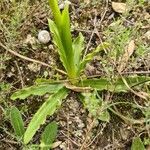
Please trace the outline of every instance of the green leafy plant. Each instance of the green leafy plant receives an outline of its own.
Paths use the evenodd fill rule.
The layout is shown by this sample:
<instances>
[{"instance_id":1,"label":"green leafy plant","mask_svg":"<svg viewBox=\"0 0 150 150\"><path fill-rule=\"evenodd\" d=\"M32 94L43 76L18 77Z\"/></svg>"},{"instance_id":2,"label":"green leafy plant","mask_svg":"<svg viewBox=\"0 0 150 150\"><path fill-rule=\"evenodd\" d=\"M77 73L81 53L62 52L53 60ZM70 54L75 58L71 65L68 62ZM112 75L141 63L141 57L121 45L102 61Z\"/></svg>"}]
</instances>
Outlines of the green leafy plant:
<instances>
[{"instance_id":1,"label":"green leafy plant","mask_svg":"<svg viewBox=\"0 0 150 150\"><path fill-rule=\"evenodd\" d=\"M56 137L57 133L58 126L56 122L51 122L51 123L47 125L43 133L42 132L41 141L41 146L40 144L41 150L49 150L49 149L52 145Z\"/></svg>"},{"instance_id":2,"label":"green leafy plant","mask_svg":"<svg viewBox=\"0 0 150 150\"><path fill-rule=\"evenodd\" d=\"M54 121L50 123L45 127L44 131L41 136L41 144L39 145L32 145L31 143L30 147L40 147L41 149L42 150L49 150L52 146L53 143L55 139L57 134L57 130L58 126L56 122ZM22 137L24 136L25 131L24 124L21 113L20 112L17 108L13 106L10 111L10 118L11 124L14 130L15 134L16 135L19 142L22 141Z\"/></svg>"},{"instance_id":3,"label":"green leafy plant","mask_svg":"<svg viewBox=\"0 0 150 150\"><path fill-rule=\"evenodd\" d=\"M135 137L132 142L131 150L145 150L145 149L144 145L142 141L139 137Z\"/></svg>"},{"instance_id":4,"label":"green leafy plant","mask_svg":"<svg viewBox=\"0 0 150 150\"><path fill-rule=\"evenodd\" d=\"M82 52L84 49L84 38L82 34L80 33L78 37L73 40L72 41L71 35L70 24L69 11L68 13L69 4L66 3L66 4L61 14L61 11L59 9L57 0L49 0L50 7L53 13L54 17L54 21L53 21L49 19L48 21L50 30L53 35L53 40L55 45L57 46L59 55L60 55L60 60L61 60L69 78L72 83L76 82L76 80L74 79L78 78L81 73L85 67L86 63L90 61L96 53L103 49L104 48L108 46L106 45L108 44L104 43L101 45L100 45L89 54L86 56L82 58Z\"/></svg>"},{"instance_id":5,"label":"green leafy plant","mask_svg":"<svg viewBox=\"0 0 150 150\"><path fill-rule=\"evenodd\" d=\"M60 106L62 102L61 100L67 96L68 92L68 90L64 88L61 89L57 92L49 97L46 101L40 108L34 116L31 121L25 133L24 138L24 143L27 144L32 138L35 133L39 128L41 124L45 122L47 115L52 115L55 111L57 108L58 107Z\"/></svg>"},{"instance_id":6,"label":"green leafy plant","mask_svg":"<svg viewBox=\"0 0 150 150\"><path fill-rule=\"evenodd\" d=\"M81 93L83 94L79 96L84 106L89 112L93 117L99 120L109 122L110 118L110 115L107 109L109 105L108 103L103 101L101 97L100 98L98 94L95 90L93 93Z\"/></svg>"},{"instance_id":7,"label":"green leafy plant","mask_svg":"<svg viewBox=\"0 0 150 150\"><path fill-rule=\"evenodd\" d=\"M87 96L83 94L82 97L83 103L90 113L95 117L98 109L100 109L100 113L98 119L105 121L109 121L109 114L107 110L107 105L104 101L96 99L94 94L93 96L91 92L95 90L100 91L107 90L111 92L126 92L130 90L129 87L136 88L136 86L144 83L150 81L150 77L139 76L125 77L123 81L122 77L115 77L111 79L107 78L93 79L87 79L83 73L83 69L84 70L87 63L91 61L96 54L101 50L108 47L108 43L103 43L100 45L90 53L85 56L81 56L84 49L84 37L80 32L78 38L72 39L71 35L69 13L68 9L70 5L66 4L62 13L59 9L57 0L49 0L50 7L52 11L54 17L54 21L49 19L48 21L51 33L53 34L53 41L57 48L59 53L60 59L66 71L67 76L67 80L56 81L49 79L45 79L37 80L35 85L23 89L18 91L11 96L11 99L15 100L19 98L20 99L24 99L31 95L39 95L41 96L45 94L49 94L49 97L43 104L35 114L29 124L25 132L24 137L24 143L28 144L35 134L40 127L40 125L45 123L46 117L54 114L56 110L61 106L62 100L66 98L70 91L71 90L82 93L88 92ZM128 85L128 86L124 83L125 79ZM45 145L49 144L46 140Z\"/></svg>"},{"instance_id":8,"label":"green leafy plant","mask_svg":"<svg viewBox=\"0 0 150 150\"><path fill-rule=\"evenodd\" d=\"M23 119L22 121L22 117L20 112L16 107L12 107L10 111L10 120L16 135L21 138L23 135L25 131Z\"/></svg>"}]
</instances>

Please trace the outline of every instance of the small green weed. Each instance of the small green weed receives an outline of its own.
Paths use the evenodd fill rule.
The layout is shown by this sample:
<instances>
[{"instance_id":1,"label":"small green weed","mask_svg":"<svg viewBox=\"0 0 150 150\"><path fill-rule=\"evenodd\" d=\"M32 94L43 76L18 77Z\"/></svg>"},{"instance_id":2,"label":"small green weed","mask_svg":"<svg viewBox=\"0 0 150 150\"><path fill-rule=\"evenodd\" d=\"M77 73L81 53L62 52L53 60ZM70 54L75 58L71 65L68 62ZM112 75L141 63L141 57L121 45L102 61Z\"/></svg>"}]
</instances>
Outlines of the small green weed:
<instances>
[{"instance_id":1,"label":"small green weed","mask_svg":"<svg viewBox=\"0 0 150 150\"><path fill-rule=\"evenodd\" d=\"M28 0L20 1L21 2L17 1L14 0L10 2L6 1L4 1L0 2L1 3L3 8L1 9L6 12L5 13L4 17L2 12L1 11L0 18L0 30L4 33L4 37L5 37L7 42L14 43L16 42L19 37L20 39L20 34L21 34L19 30L25 18L27 17L28 13L28 8L29 10L28 5L29 1ZM4 9L7 8L7 10ZM4 7L3 5L4 3Z\"/></svg>"},{"instance_id":2,"label":"small green weed","mask_svg":"<svg viewBox=\"0 0 150 150\"><path fill-rule=\"evenodd\" d=\"M133 139L132 143L131 150L145 150L144 144L143 143L139 137L137 137Z\"/></svg>"},{"instance_id":3,"label":"small green weed","mask_svg":"<svg viewBox=\"0 0 150 150\"><path fill-rule=\"evenodd\" d=\"M110 24L106 30L105 29L104 34L106 38L106 43L107 41L110 45L110 49L109 47L100 62L104 69L106 73L106 74L111 76L115 73L117 66L121 66L120 65L123 60L122 59L123 55L124 57L125 49L127 49L129 43L133 40L135 41L135 49L132 55L129 59L128 66L127 70L133 67L137 69L140 64L139 65L139 61L144 59L144 58L149 52L149 48L148 46L141 37L142 37L142 33L140 31L141 26L142 28L142 24L140 23L136 23L135 26L131 26L133 25L127 27L125 24L126 20L124 18L117 20ZM119 31L118 29L119 27Z\"/></svg>"},{"instance_id":4,"label":"small green weed","mask_svg":"<svg viewBox=\"0 0 150 150\"><path fill-rule=\"evenodd\" d=\"M49 150L51 147L56 137L57 133L57 129L58 127L56 122L52 122L48 124L45 128L42 134L41 139L41 144L37 145L33 145L33 144L28 145L28 146L27 148L25 144L23 148L24 149L29 148L27 149L33 148L38 149L40 146L41 150ZM20 112L16 107L12 107L10 111L10 118L11 124L13 127L16 137L17 141L22 143L22 138L24 135L25 130L24 125L24 123Z\"/></svg>"},{"instance_id":5,"label":"small green weed","mask_svg":"<svg viewBox=\"0 0 150 150\"><path fill-rule=\"evenodd\" d=\"M53 13L54 21L49 19L48 21L51 33L53 34L53 41L57 49L62 63L66 72L67 78L64 82L64 80L55 81L50 79L43 79L37 80L35 85L23 89L18 91L11 96L11 100L21 99L25 99L31 95L39 95L41 96L45 94L50 94L49 98L47 99L35 114L29 124L24 134L23 140L24 144L28 144L31 140L39 128L41 124L44 124L48 115L52 116L61 105L62 104L62 100L66 98L69 94L71 90L75 91L81 94L83 104L88 110L92 115L98 119L109 122L110 116L107 109L112 106L105 102L101 98L97 98L97 94L92 91L98 90L96 91L102 91L106 90L112 92L127 92L132 89L129 87L136 89L137 85L142 85L146 82L147 84L150 80L150 77L142 76L129 76L124 78L119 76L111 78L105 78L103 77L99 79L94 79L96 78L89 79L84 75L83 71L85 68L86 64L90 62L98 52L109 47L110 44L106 43L103 43L100 45L90 53L85 56L81 56L84 49L84 37L80 32L78 37L72 40L70 26L69 10L68 12L69 6L67 2L62 13L59 9L57 0L49 0L50 7ZM125 47L123 41L127 41L130 34L130 30L123 29L124 36L117 35L117 40L122 44L121 47ZM120 51L120 45L116 45L116 50L115 54L111 53L111 57L113 56L118 57L122 52L122 48ZM98 117L97 117L96 113L99 113ZM46 146L49 143L45 142ZM86 93L85 95L81 93ZM112 39L114 38L110 37Z\"/></svg>"}]
</instances>

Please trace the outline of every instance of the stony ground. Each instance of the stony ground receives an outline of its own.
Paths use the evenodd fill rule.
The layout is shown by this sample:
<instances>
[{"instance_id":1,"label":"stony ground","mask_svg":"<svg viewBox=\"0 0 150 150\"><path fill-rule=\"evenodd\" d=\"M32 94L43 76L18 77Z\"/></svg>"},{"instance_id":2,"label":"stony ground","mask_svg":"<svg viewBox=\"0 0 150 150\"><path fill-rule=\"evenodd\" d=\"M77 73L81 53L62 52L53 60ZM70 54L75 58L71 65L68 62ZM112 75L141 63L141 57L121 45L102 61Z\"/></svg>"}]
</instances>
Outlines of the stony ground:
<instances>
[{"instance_id":1,"label":"stony ground","mask_svg":"<svg viewBox=\"0 0 150 150\"><path fill-rule=\"evenodd\" d=\"M57 79L65 78L55 70L46 66L35 62L37 60L46 64L63 69L52 41L46 44L41 44L38 40L37 35L40 30L45 30L49 31L47 22L47 18L52 18L50 9L46 0L30 1L29 0L17 1L1 0L0 3L0 150L9 150L24 149L22 143L16 140L12 127L10 123L8 113L11 106L15 105L21 110L26 127L35 112L43 102L43 97L31 97L23 101L15 101L10 100L10 95L15 91L24 87L32 85L36 79L41 77ZM70 10L72 33L75 38L80 31L85 37L87 50L89 51L94 47L103 41L111 43L111 49L105 51L96 56L93 62L87 65L85 72L86 76L98 76L111 77L117 74L117 70L123 68L122 75L141 75L150 76L150 4L148 0L119 0L116 2L122 2L124 5L113 5L112 0L71 0ZM59 132L56 140L54 144L56 150L127 150L131 148L132 140L135 136L140 136L143 142L145 139L145 144L148 150L150 142L150 128L148 123L133 124L122 117L110 112L111 116L110 122L104 122L95 120L84 107L78 98L75 92L72 92L66 99L61 107L55 115L47 119L47 122L54 120L58 122L59 126ZM148 108L150 107L149 99L145 100L131 92L127 93L116 94L105 91L100 93L104 101L114 102L135 102L135 104ZM141 110L125 105L119 105L114 109L124 115L136 119L146 118ZM135 47L131 57L128 60L126 65L122 63L125 48L130 44ZM33 140L33 144L37 144L44 125L36 135ZM150 94L150 88L148 84L143 90L143 95ZM18 53L26 57L17 57ZM33 58L30 62L25 58ZM63 2L60 2L60 6L62 7ZM147 120L150 119L148 114ZM8 49L13 50L8 52Z\"/></svg>"}]
</instances>

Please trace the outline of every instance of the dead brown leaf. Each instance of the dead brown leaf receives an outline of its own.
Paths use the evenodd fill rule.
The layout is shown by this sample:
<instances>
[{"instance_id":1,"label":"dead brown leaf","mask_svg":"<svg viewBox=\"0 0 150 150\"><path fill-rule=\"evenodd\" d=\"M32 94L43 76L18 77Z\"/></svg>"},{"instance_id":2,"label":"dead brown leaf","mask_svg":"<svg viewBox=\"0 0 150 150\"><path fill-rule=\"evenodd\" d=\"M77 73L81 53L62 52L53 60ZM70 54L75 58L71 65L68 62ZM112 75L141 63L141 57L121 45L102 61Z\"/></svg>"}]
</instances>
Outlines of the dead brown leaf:
<instances>
[{"instance_id":1,"label":"dead brown leaf","mask_svg":"<svg viewBox=\"0 0 150 150\"><path fill-rule=\"evenodd\" d=\"M119 64L120 64L117 69L120 74L125 68L131 55L132 55L135 49L135 44L134 40L131 40L129 44L127 49L125 51L121 59Z\"/></svg>"},{"instance_id":2,"label":"dead brown leaf","mask_svg":"<svg viewBox=\"0 0 150 150\"><path fill-rule=\"evenodd\" d=\"M127 9L127 7L125 3L113 2L112 3L112 7L115 12L121 13L125 13Z\"/></svg>"}]
</instances>

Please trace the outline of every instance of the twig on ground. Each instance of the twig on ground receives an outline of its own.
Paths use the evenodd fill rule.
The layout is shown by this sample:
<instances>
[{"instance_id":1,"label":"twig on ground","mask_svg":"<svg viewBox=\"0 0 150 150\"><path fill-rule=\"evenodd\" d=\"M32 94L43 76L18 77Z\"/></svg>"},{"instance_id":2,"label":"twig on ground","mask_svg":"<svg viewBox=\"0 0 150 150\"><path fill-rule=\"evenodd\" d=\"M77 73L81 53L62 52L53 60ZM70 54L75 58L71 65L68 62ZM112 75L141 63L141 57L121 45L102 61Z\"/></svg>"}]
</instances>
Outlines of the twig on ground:
<instances>
[{"instance_id":1,"label":"twig on ground","mask_svg":"<svg viewBox=\"0 0 150 150\"><path fill-rule=\"evenodd\" d=\"M101 24L104 19L105 16L108 10L108 0L106 0L106 5L105 10L101 18L100 23Z\"/></svg>"},{"instance_id":2,"label":"twig on ground","mask_svg":"<svg viewBox=\"0 0 150 150\"><path fill-rule=\"evenodd\" d=\"M0 44L1 48L2 47L7 51L14 55L23 59L31 62L40 64L44 66L46 66L59 72L60 73L66 75L66 72L65 72L61 70L56 68L54 69L53 66L49 66L51 65L44 63L46 62L41 62L41 61L29 58L18 53L8 48L4 45L1 43Z\"/></svg>"},{"instance_id":3,"label":"twig on ground","mask_svg":"<svg viewBox=\"0 0 150 150\"><path fill-rule=\"evenodd\" d=\"M135 119L129 118L123 115L119 112L118 111L115 107L114 105L115 110L111 109L113 108L107 108L116 115L120 117L126 124L142 124L146 122L146 120L145 119L141 119L137 120Z\"/></svg>"},{"instance_id":4,"label":"twig on ground","mask_svg":"<svg viewBox=\"0 0 150 150\"><path fill-rule=\"evenodd\" d=\"M6 143L14 144L18 144L18 142L11 140L3 139L0 141L2 141Z\"/></svg>"},{"instance_id":5,"label":"twig on ground","mask_svg":"<svg viewBox=\"0 0 150 150\"><path fill-rule=\"evenodd\" d=\"M94 24L94 28L91 35L87 45L86 49L84 53L83 58L84 59L86 55L88 50L91 43L91 41L95 33L96 27L97 17L95 13Z\"/></svg>"},{"instance_id":6,"label":"twig on ground","mask_svg":"<svg viewBox=\"0 0 150 150\"><path fill-rule=\"evenodd\" d=\"M34 9L29 12L25 18L23 18L24 21L19 25L18 29L21 28L21 32L25 31L23 30L26 25L27 25L28 21L32 18L34 13L41 7L42 7L42 6L44 2L42 2L38 4Z\"/></svg>"},{"instance_id":7,"label":"twig on ground","mask_svg":"<svg viewBox=\"0 0 150 150\"><path fill-rule=\"evenodd\" d=\"M96 119L94 118L86 134L85 139L83 142L83 143L80 148L80 150L84 150L85 146L86 148L86 143L89 135L91 131L92 130L95 123Z\"/></svg>"},{"instance_id":8,"label":"twig on ground","mask_svg":"<svg viewBox=\"0 0 150 150\"><path fill-rule=\"evenodd\" d=\"M101 42L102 44L102 41L100 37L99 33L97 29L97 14L95 11L95 17L93 22L94 28L92 32L91 31L91 35L87 45L86 49L83 56L84 59L86 55L91 43L91 41L95 33L97 35ZM103 21L105 16L108 9L108 0L106 2L106 7L104 12L102 16L101 15L101 19L99 25L100 26L102 22Z\"/></svg>"},{"instance_id":9,"label":"twig on ground","mask_svg":"<svg viewBox=\"0 0 150 150\"><path fill-rule=\"evenodd\" d=\"M69 114L67 114L67 133L68 141L67 139L68 150L70 150L70 146L69 135L70 137L69 130Z\"/></svg>"},{"instance_id":10,"label":"twig on ground","mask_svg":"<svg viewBox=\"0 0 150 150\"><path fill-rule=\"evenodd\" d=\"M16 67L17 67L20 78L22 89L24 87L24 83L21 71L18 65L17 61L15 61Z\"/></svg>"},{"instance_id":11,"label":"twig on ground","mask_svg":"<svg viewBox=\"0 0 150 150\"><path fill-rule=\"evenodd\" d=\"M78 144L73 140L69 137L69 139L68 137L62 130L61 132L62 134L70 140L73 144L79 147L81 145Z\"/></svg>"},{"instance_id":12,"label":"twig on ground","mask_svg":"<svg viewBox=\"0 0 150 150\"><path fill-rule=\"evenodd\" d=\"M91 35L92 31L90 30L78 28L74 28L76 29L72 29L74 30L82 32L90 33Z\"/></svg>"},{"instance_id":13,"label":"twig on ground","mask_svg":"<svg viewBox=\"0 0 150 150\"><path fill-rule=\"evenodd\" d=\"M150 74L150 70L146 71L137 71L129 72L125 72L121 73L122 75L129 74Z\"/></svg>"},{"instance_id":14,"label":"twig on ground","mask_svg":"<svg viewBox=\"0 0 150 150\"><path fill-rule=\"evenodd\" d=\"M134 75L137 75L142 74L140 75L145 74L150 74L150 71L134 71L132 72L123 72L119 74L124 75L132 75L130 74ZM99 74L95 75L87 76L87 78L92 78L101 77L102 75L103 74Z\"/></svg>"},{"instance_id":15,"label":"twig on ground","mask_svg":"<svg viewBox=\"0 0 150 150\"><path fill-rule=\"evenodd\" d=\"M89 145L88 143L86 147L87 149L90 145L94 144L93 143L100 134L102 134L102 133L105 128L107 123L106 122L102 128L93 139L93 140L89 142Z\"/></svg>"},{"instance_id":16,"label":"twig on ground","mask_svg":"<svg viewBox=\"0 0 150 150\"><path fill-rule=\"evenodd\" d=\"M128 84L126 80L122 77L122 80L129 90L136 95L141 98L146 99L147 99L147 97L143 95L138 92L134 91Z\"/></svg>"}]
</instances>

